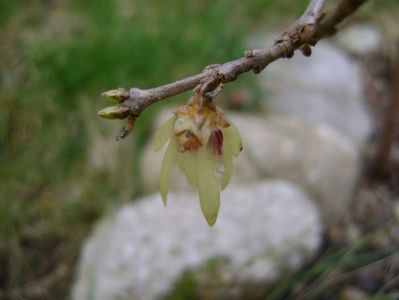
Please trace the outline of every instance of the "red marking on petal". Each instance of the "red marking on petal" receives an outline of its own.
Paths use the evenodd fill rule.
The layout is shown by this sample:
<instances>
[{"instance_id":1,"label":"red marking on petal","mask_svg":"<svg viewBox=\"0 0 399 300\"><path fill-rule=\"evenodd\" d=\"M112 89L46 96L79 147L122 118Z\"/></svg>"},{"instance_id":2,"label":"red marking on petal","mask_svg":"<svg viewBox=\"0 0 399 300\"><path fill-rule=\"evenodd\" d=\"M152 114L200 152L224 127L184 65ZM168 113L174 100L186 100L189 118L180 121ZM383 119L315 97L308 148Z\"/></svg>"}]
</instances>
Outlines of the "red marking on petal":
<instances>
[{"instance_id":1,"label":"red marking on petal","mask_svg":"<svg viewBox=\"0 0 399 300\"><path fill-rule=\"evenodd\" d=\"M213 136L214 150L217 155L222 155L223 151L223 134L221 130L219 129L215 129L217 130L213 131Z\"/></svg>"}]
</instances>

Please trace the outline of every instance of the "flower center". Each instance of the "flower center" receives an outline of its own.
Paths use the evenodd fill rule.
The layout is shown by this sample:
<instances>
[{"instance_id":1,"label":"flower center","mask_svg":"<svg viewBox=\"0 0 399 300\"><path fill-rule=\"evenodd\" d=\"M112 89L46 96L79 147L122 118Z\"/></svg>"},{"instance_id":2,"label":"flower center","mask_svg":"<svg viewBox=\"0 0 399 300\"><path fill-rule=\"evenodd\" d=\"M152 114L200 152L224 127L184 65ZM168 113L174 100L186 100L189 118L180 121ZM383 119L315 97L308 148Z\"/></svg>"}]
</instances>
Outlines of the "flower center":
<instances>
[{"instance_id":1,"label":"flower center","mask_svg":"<svg viewBox=\"0 0 399 300\"><path fill-rule=\"evenodd\" d=\"M194 151L198 149L202 144L201 142L194 133L190 130L185 130L176 135L177 140L180 146L180 150L181 152L190 151Z\"/></svg>"}]
</instances>

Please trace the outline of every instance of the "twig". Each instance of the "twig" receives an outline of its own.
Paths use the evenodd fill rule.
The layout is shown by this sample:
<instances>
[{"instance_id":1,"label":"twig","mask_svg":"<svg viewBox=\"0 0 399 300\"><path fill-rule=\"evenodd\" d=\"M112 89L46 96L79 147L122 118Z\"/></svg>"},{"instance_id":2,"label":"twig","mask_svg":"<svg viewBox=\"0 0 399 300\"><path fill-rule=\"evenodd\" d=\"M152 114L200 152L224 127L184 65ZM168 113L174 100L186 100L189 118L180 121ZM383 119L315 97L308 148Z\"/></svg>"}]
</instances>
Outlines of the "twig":
<instances>
[{"instance_id":1,"label":"twig","mask_svg":"<svg viewBox=\"0 0 399 300\"><path fill-rule=\"evenodd\" d=\"M336 26L368 0L341 0L333 9L326 13L323 13L325 0L311 0L304 14L279 37L271 48L267 49L257 49L245 51L245 57L218 65L207 66L201 73L158 87L144 90L137 88L131 88L129 91L129 97L121 101L119 105L128 107L130 116L136 118L150 105L159 101L184 92L196 88L205 92L210 92L217 87L216 83L224 84L236 80L239 75L246 72L252 71L257 74L272 62L280 58L288 58L292 57L296 49L301 48L302 53L308 57L311 53L309 45L315 45L321 38L332 35L336 32Z\"/></svg>"}]
</instances>

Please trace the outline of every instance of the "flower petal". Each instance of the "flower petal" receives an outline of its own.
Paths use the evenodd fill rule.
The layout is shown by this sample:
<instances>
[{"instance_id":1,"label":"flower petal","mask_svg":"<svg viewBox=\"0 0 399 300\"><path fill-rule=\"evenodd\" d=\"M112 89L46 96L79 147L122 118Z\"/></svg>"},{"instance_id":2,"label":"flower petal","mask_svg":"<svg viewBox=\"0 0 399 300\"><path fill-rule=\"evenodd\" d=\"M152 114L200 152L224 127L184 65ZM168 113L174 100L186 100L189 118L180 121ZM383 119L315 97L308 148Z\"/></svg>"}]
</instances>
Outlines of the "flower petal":
<instances>
[{"instance_id":1,"label":"flower petal","mask_svg":"<svg viewBox=\"0 0 399 300\"><path fill-rule=\"evenodd\" d=\"M153 147L155 151L159 151L166 143L171 137L173 133L173 129L176 118L177 117L173 116L162 125L161 126L157 131L155 135Z\"/></svg>"},{"instance_id":2,"label":"flower petal","mask_svg":"<svg viewBox=\"0 0 399 300\"><path fill-rule=\"evenodd\" d=\"M231 152L234 156L238 156L242 149L241 137L236 127L232 124L227 128L223 128L222 130L224 137L224 141L227 147L231 148Z\"/></svg>"},{"instance_id":3,"label":"flower petal","mask_svg":"<svg viewBox=\"0 0 399 300\"><path fill-rule=\"evenodd\" d=\"M221 189L224 190L227 186L231 180L232 175L233 171L233 155L230 148L225 145L224 144L223 151L223 157L224 169L223 174L221 178Z\"/></svg>"},{"instance_id":4,"label":"flower petal","mask_svg":"<svg viewBox=\"0 0 399 300\"><path fill-rule=\"evenodd\" d=\"M167 195L169 187L170 180L171 174L176 163L178 158L178 152L176 140L172 138L169 144L164 157L163 160L161 168L160 177L160 191L162 198L164 206L166 206L167 200Z\"/></svg>"},{"instance_id":5,"label":"flower petal","mask_svg":"<svg viewBox=\"0 0 399 300\"><path fill-rule=\"evenodd\" d=\"M209 154L212 153L205 147L201 147L197 152L197 176L199 193L201 209L209 226L213 226L216 221L220 204L220 192L219 185L216 179L214 171L215 168L214 163Z\"/></svg>"},{"instance_id":6,"label":"flower petal","mask_svg":"<svg viewBox=\"0 0 399 300\"><path fill-rule=\"evenodd\" d=\"M178 163L180 170L184 173L186 177L188 182L195 187L197 187L197 159L196 154L189 151L185 151L187 152L181 153L178 157Z\"/></svg>"}]
</instances>

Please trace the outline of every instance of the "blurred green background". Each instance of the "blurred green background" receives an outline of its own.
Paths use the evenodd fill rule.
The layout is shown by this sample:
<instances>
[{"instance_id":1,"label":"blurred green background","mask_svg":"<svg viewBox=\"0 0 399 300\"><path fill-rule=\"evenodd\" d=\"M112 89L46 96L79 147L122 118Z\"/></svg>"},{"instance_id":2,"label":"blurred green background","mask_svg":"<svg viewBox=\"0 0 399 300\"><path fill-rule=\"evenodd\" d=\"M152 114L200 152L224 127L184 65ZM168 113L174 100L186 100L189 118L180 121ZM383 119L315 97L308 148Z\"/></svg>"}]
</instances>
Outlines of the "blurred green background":
<instances>
[{"instance_id":1,"label":"blurred green background","mask_svg":"<svg viewBox=\"0 0 399 300\"><path fill-rule=\"evenodd\" d=\"M113 138L123 123L105 121L97 117L96 112L107 105L99 96L103 91L119 87L151 87L170 82L198 72L206 65L222 62L242 56L249 32L263 28L279 30L290 24L306 7L307 1L250 0L246 1L208 0L199 1L123 0L0 0L0 249L0 299L24 299L42 295L50 299L61 299L67 296L82 241L95 221L109 208L125 201L130 201L141 194L139 165L141 145L151 136L153 114L164 104L155 105L141 115L133 134L126 140L117 143ZM243 84L251 85L252 75L248 75L227 89L237 89ZM189 97L187 93L171 100L182 103ZM44 295L35 289L46 288Z\"/></svg>"}]
</instances>

